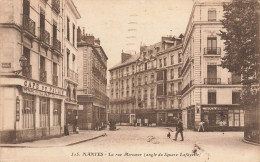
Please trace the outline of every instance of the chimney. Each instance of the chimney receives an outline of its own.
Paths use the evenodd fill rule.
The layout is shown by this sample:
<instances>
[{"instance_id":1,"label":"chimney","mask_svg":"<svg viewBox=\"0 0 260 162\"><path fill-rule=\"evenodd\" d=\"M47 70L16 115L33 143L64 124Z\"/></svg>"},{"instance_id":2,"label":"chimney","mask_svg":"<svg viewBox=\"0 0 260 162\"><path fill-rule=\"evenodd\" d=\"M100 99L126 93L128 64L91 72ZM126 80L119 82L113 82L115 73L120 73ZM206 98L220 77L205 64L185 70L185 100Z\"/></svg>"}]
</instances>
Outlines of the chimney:
<instances>
[{"instance_id":1,"label":"chimney","mask_svg":"<svg viewBox=\"0 0 260 162\"><path fill-rule=\"evenodd\" d=\"M97 39L94 40L94 43L98 45L100 45L100 41L98 37Z\"/></svg>"},{"instance_id":2,"label":"chimney","mask_svg":"<svg viewBox=\"0 0 260 162\"><path fill-rule=\"evenodd\" d=\"M80 42L81 40L81 30L79 26L78 25L77 34L77 42Z\"/></svg>"},{"instance_id":3,"label":"chimney","mask_svg":"<svg viewBox=\"0 0 260 162\"><path fill-rule=\"evenodd\" d=\"M94 44L95 40L94 42L95 39L93 35L87 35L86 33L85 40L88 44L94 45Z\"/></svg>"},{"instance_id":4,"label":"chimney","mask_svg":"<svg viewBox=\"0 0 260 162\"><path fill-rule=\"evenodd\" d=\"M129 59L132 55L131 54L123 53L123 52L122 50L121 57L121 63L122 63Z\"/></svg>"}]
</instances>

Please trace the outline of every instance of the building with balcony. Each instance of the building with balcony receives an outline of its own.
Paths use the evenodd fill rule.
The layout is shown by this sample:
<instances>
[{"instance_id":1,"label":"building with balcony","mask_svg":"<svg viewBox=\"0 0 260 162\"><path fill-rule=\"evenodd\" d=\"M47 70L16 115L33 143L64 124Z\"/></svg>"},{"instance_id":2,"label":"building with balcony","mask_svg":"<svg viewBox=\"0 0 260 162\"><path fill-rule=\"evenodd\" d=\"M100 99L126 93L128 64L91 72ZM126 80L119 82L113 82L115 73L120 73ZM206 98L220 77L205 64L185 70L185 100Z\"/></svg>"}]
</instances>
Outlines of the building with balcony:
<instances>
[{"instance_id":1,"label":"building with balcony","mask_svg":"<svg viewBox=\"0 0 260 162\"><path fill-rule=\"evenodd\" d=\"M107 62L108 58L105 52L100 44L100 40L95 38L93 35L87 35L84 30L84 28L82 32L80 28L77 29L78 38L77 43L79 52L77 61L79 74L82 74L78 78L79 83L77 91L77 95L79 107L78 116L78 125L80 129L98 129L103 126L104 126L107 121L107 114L109 99L106 94L107 82L107 74L106 76L107 68Z\"/></svg>"},{"instance_id":2,"label":"building with balcony","mask_svg":"<svg viewBox=\"0 0 260 162\"><path fill-rule=\"evenodd\" d=\"M177 119L181 117L181 107L180 107L182 84L182 78L180 77L180 73L182 65L182 43L183 35L181 34L178 38L172 37L162 37L161 43L162 43L161 47L162 49L157 52L157 66L156 70L157 76L156 80L157 94L156 102L157 104L156 110L157 118L156 123L159 125L163 125L172 126L177 124Z\"/></svg>"},{"instance_id":3,"label":"building with balcony","mask_svg":"<svg viewBox=\"0 0 260 162\"><path fill-rule=\"evenodd\" d=\"M241 87L240 83L241 77L231 73L219 66L221 63L221 58L225 55L224 48L224 40L221 40L218 34L222 28L222 24L220 21L223 17L223 1L214 1L196 0L194 3L188 25L187 26L183 43L183 66L181 70L181 77L183 78L181 95L182 118L184 122L184 127L191 129L197 130L200 121L207 122L209 130L217 131L221 129L228 130L241 130L244 126L244 113L243 108L239 105Z\"/></svg>"},{"instance_id":4,"label":"building with balcony","mask_svg":"<svg viewBox=\"0 0 260 162\"><path fill-rule=\"evenodd\" d=\"M110 89L109 114L108 119L109 117L109 121L113 120L118 123L122 125L133 125L135 120L136 100L135 93L136 95L135 88L137 86L135 77L136 67L136 61L139 57L139 54L132 55L127 53L124 53L122 50L121 57L121 62L117 64L110 69L109 68L110 76Z\"/></svg>"},{"instance_id":5,"label":"building with balcony","mask_svg":"<svg viewBox=\"0 0 260 162\"><path fill-rule=\"evenodd\" d=\"M64 6L73 3L69 0L54 0L50 1L44 0L16 0L12 1L4 0L0 2L1 9L0 28L0 42L1 46L0 65L0 77L1 82L0 89L0 143L12 143L40 139L52 136L59 136L64 134L64 122L65 110L64 101L66 97L66 89L63 82L64 77L63 50L64 45L63 34Z\"/></svg>"},{"instance_id":6,"label":"building with balcony","mask_svg":"<svg viewBox=\"0 0 260 162\"><path fill-rule=\"evenodd\" d=\"M63 52L63 69L64 81L63 88L66 89L65 108L65 123L67 126L70 132L76 132L78 113L77 97L78 75L78 61L77 36L77 20L81 17L77 9L72 0L64 0L64 11L62 12L63 16L63 47L64 45ZM57 1L58 0L54 0L53 3ZM52 40L55 42L55 39Z\"/></svg>"}]
</instances>

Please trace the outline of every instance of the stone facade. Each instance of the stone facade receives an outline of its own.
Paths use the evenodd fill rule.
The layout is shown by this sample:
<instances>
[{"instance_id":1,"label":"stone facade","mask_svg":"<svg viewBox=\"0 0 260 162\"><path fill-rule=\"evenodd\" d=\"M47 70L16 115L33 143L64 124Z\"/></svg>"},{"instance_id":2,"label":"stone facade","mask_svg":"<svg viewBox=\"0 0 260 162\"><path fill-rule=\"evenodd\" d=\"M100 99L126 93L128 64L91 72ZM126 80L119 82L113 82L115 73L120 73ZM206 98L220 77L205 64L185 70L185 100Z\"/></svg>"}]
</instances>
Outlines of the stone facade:
<instances>
[{"instance_id":1,"label":"stone facade","mask_svg":"<svg viewBox=\"0 0 260 162\"><path fill-rule=\"evenodd\" d=\"M64 85L63 75L64 71L63 64L64 37L63 28L63 7L72 1L68 0L45 1L41 0L13 0L11 1L5 0L0 2L1 6L0 31L1 50L0 61L0 77L1 82L0 91L0 102L1 106L0 115L0 143L13 143L38 139L46 138L54 136L60 136L64 134L65 113L64 102L66 95L66 90L63 85Z\"/></svg>"}]
</instances>

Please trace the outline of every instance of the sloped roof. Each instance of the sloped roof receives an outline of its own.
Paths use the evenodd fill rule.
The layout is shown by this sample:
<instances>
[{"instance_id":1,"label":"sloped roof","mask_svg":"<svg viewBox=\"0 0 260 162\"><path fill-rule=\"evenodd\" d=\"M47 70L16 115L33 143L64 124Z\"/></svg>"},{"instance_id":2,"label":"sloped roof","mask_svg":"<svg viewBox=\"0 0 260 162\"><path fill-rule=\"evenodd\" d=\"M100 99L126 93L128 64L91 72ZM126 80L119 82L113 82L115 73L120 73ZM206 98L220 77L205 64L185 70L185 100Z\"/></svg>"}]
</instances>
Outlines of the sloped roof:
<instances>
[{"instance_id":1,"label":"sloped roof","mask_svg":"<svg viewBox=\"0 0 260 162\"><path fill-rule=\"evenodd\" d=\"M118 63L108 70L110 71L124 66L132 63L136 61L137 61L137 60L140 56L140 54L135 54L133 55L128 59L126 61L122 63L120 63L122 62Z\"/></svg>"}]
</instances>

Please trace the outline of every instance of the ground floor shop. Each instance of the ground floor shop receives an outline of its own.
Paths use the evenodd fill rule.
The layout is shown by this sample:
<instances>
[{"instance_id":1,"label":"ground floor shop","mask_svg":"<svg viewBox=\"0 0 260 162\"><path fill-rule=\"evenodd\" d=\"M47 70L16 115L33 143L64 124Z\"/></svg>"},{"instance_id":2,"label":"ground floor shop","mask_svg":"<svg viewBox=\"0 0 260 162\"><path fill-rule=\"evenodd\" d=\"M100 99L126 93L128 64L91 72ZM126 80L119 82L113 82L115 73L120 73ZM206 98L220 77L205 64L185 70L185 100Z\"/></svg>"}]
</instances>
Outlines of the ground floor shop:
<instances>
[{"instance_id":1,"label":"ground floor shop","mask_svg":"<svg viewBox=\"0 0 260 162\"><path fill-rule=\"evenodd\" d=\"M67 130L68 128L68 132L72 133L75 132L76 132L78 125L78 105L75 103L73 103L65 102L65 125Z\"/></svg>"},{"instance_id":2,"label":"ground floor shop","mask_svg":"<svg viewBox=\"0 0 260 162\"><path fill-rule=\"evenodd\" d=\"M176 126L179 118L180 120L182 117L181 110L174 109L176 110L157 110L156 113L156 124L159 126Z\"/></svg>"},{"instance_id":3,"label":"ground floor shop","mask_svg":"<svg viewBox=\"0 0 260 162\"><path fill-rule=\"evenodd\" d=\"M47 138L49 137L60 136L64 134L64 99L66 95L64 90L50 85L39 83L41 82L19 79L16 80L17 85L0 86L1 97L0 104L1 109L0 110L0 143L14 143L34 140Z\"/></svg>"},{"instance_id":4,"label":"ground floor shop","mask_svg":"<svg viewBox=\"0 0 260 162\"><path fill-rule=\"evenodd\" d=\"M103 128L106 127L107 123L107 112L106 114L107 109L107 105L105 101L103 101L97 100L91 97L86 95L87 96L78 96L78 102L79 106L78 115L78 123L79 129L84 130L98 130Z\"/></svg>"},{"instance_id":5,"label":"ground floor shop","mask_svg":"<svg viewBox=\"0 0 260 162\"><path fill-rule=\"evenodd\" d=\"M185 127L189 129L197 131L199 127L199 122L204 122L205 124L205 130L210 131L242 131L244 127L244 109L237 105L203 105L199 106L199 107L194 105L182 111L184 123Z\"/></svg>"}]
</instances>

